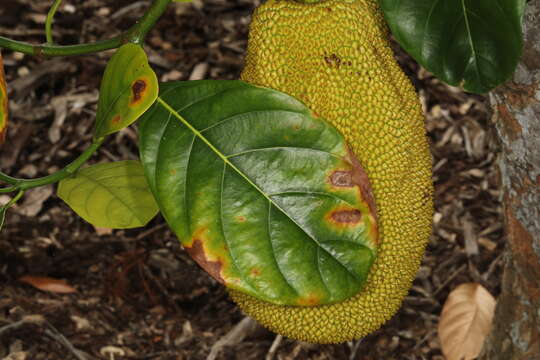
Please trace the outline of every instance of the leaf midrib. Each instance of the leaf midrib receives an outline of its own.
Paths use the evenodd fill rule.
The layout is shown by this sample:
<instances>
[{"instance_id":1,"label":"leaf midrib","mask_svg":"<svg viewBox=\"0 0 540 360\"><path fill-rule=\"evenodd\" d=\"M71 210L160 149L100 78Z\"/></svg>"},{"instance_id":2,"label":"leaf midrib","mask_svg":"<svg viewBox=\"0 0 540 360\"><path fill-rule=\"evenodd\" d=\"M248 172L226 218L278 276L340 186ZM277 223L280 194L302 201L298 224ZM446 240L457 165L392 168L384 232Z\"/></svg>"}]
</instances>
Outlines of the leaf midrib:
<instances>
[{"instance_id":1,"label":"leaf midrib","mask_svg":"<svg viewBox=\"0 0 540 360\"><path fill-rule=\"evenodd\" d=\"M471 49L471 54L474 59L474 67L477 74L478 78L482 84L484 84L479 67L478 66L478 58L472 37L472 33L470 27L467 8L465 4L465 0L461 0L462 7L464 20L466 27L469 45Z\"/></svg>"}]
</instances>

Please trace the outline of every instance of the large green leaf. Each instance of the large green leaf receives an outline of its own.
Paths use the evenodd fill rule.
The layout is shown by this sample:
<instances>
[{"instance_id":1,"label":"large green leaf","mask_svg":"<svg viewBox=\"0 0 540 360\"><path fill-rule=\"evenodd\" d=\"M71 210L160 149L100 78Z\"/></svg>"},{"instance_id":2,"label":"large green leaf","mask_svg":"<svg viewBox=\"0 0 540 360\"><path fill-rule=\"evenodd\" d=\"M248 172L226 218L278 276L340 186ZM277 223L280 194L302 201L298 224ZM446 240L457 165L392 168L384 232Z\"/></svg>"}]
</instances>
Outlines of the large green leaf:
<instances>
[{"instance_id":1,"label":"large green leaf","mask_svg":"<svg viewBox=\"0 0 540 360\"><path fill-rule=\"evenodd\" d=\"M379 0L386 19L395 37L402 47L422 65L440 79L452 85L459 86L470 92L483 93L506 81L514 71L522 51L522 35L521 24L525 0Z\"/></svg>"},{"instance_id":2,"label":"large green leaf","mask_svg":"<svg viewBox=\"0 0 540 360\"><path fill-rule=\"evenodd\" d=\"M130 228L143 226L157 214L158 208L148 186L141 164L137 161L117 161L119 162L105 163L91 166L80 170L72 177L66 178L60 181L58 189L58 196L63 200L81 217L96 227L113 228Z\"/></svg>"},{"instance_id":3,"label":"large green leaf","mask_svg":"<svg viewBox=\"0 0 540 360\"><path fill-rule=\"evenodd\" d=\"M374 207L366 176L338 131L322 119L314 117L304 105L288 95L237 81L193 81L162 84L158 100L140 120L140 146L141 158L149 184L167 221L191 256L215 278L230 287L274 303L297 305L316 305L340 301L358 293L365 281L376 252L377 231Z\"/></svg>"},{"instance_id":4,"label":"large green leaf","mask_svg":"<svg viewBox=\"0 0 540 360\"><path fill-rule=\"evenodd\" d=\"M152 105L158 95L158 82L155 74L149 65L145 52L140 46L130 43L121 46L108 62L101 84L96 119L95 138L99 138L120 130L130 125Z\"/></svg>"}]
</instances>

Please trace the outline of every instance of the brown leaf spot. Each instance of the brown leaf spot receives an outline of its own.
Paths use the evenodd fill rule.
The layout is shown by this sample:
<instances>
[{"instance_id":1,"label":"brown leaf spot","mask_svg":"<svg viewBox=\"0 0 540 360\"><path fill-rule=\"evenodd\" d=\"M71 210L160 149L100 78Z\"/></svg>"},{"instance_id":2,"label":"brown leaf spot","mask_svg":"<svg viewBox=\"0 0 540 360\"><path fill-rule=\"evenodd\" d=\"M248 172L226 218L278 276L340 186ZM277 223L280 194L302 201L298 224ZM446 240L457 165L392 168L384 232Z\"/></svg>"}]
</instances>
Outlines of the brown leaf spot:
<instances>
[{"instance_id":1,"label":"brown leaf spot","mask_svg":"<svg viewBox=\"0 0 540 360\"><path fill-rule=\"evenodd\" d=\"M192 243L191 247L185 247L186 252L191 256L193 260L199 264L208 274L221 283L224 284L225 282L221 275L221 270L224 264L220 261L209 261L207 258L203 243L200 239L194 239Z\"/></svg>"},{"instance_id":2,"label":"brown leaf spot","mask_svg":"<svg viewBox=\"0 0 540 360\"><path fill-rule=\"evenodd\" d=\"M141 101L143 94L147 87L147 85L146 81L142 79L137 79L132 85L132 93L133 95L131 103L133 105Z\"/></svg>"},{"instance_id":3,"label":"brown leaf spot","mask_svg":"<svg viewBox=\"0 0 540 360\"><path fill-rule=\"evenodd\" d=\"M120 115L116 115L112 118L111 123L114 124L119 124L121 120L121 116Z\"/></svg>"},{"instance_id":4,"label":"brown leaf spot","mask_svg":"<svg viewBox=\"0 0 540 360\"><path fill-rule=\"evenodd\" d=\"M348 148L348 155L345 160L352 164L353 169L352 174L353 183L358 186L361 193L362 198L369 205L370 212L374 219L377 219L377 211L374 196L372 191L372 187L367 174L365 170L357 159L352 151Z\"/></svg>"},{"instance_id":5,"label":"brown leaf spot","mask_svg":"<svg viewBox=\"0 0 540 360\"><path fill-rule=\"evenodd\" d=\"M298 301L297 300L299 306L315 306L319 305L321 301L319 296L313 294L306 297L299 298Z\"/></svg>"},{"instance_id":6,"label":"brown leaf spot","mask_svg":"<svg viewBox=\"0 0 540 360\"><path fill-rule=\"evenodd\" d=\"M261 273L260 269L256 268L252 268L250 271L251 275L254 276L259 276Z\"/></svg>"},{"instance_id":7,"label":"brown leaf spot","mask_svg":"<svg viewBox=\"0 0 540 360\"><path fill-rule=\"evenodd\" d=\"M353 210L343 210L333 211L330 216L332 220L338 223L347 224L356 224L360 222L362 217L362 215L360 211L356 209L351 209Z\"/></svg>"},{"instance_id":8,"label":"brown leaf spot","mask_svg":"<svg viewBox=\"0 0 540 360\"><path fill-rule=\"evenodd\" d=\"M330 56L326 55L325 54L324 59L328 66L333 67L339 68L341 64L341 58L340 58L335 54L331 54Z\"/></svg>"},{"instance_id":9,"label":"brown leaf spot","mask_svg":"<svg viewBox=\"0 0 540 360\"><path fill-rule=\"evenodd\" d=\"M361 221L367 224L371 224L369 236L376 246L379 241L376 205L368 175L350 148L347 147L347 155L342 159L353 168L350 170L334 170L329 176L327 181L334 187L355 188L357 192L357 198L365 204L366 204L369 210L369 214L363 214L359 209L343 207L335 208L326 214L325 220L335 226L344 227L357 226Z\"/></svg>"},{"instance_id":10,"label":"brown leaf spot","mask_svg":"<svg viewBox=\"0 0 540 360\"><path fill-rule=\"evenodd\" d=\"M340 187L351 187L354 185L353 182L352 173L348 171L334 171L330 176L330 183L335 186Z\"/></svg>"},{"instance_id":11,"label":"brown leaf spot","mask_svg":"<svg viewBox=\"0 0 540 360\"><path fill-rule=\"evenodd\" d=\"M236 219L237 221L242 223L246 221L246 217L242 216L236 216Z\"/></svg>"}]
</instances>

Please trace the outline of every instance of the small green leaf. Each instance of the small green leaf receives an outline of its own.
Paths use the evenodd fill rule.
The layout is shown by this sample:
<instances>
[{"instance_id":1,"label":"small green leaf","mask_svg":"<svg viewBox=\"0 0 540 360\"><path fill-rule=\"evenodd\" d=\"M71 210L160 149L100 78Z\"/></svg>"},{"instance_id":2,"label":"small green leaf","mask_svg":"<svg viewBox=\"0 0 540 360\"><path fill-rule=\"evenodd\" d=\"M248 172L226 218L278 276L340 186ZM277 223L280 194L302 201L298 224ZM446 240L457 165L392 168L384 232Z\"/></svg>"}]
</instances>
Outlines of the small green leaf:
<instances>
[{"instance_id":1,"label":"small green leaf","mask_svg":"<svg viewBox=\"0 0 540 360\"><path fill-rule=\"evenodd\" d=\"M121 46L108 63L101 83L94 136L96 139L118 131L128 126L137 120L154 102L158 93L158 82L155 74L149 65L145 52L140 46L131 43Z\"/></svg>"},{"instance_id":2,"label":"small green leaf","mask_svg":"<svg viewBox=\"0 0 540 360\"><path fill-rule=\"evenodd\" d=\"M286 94L236 81L192 81L161 84L160 96L152 108L140 119L140 152L147 179L165 218L191 256L215 278L230 287L273 303L296 305L318 305L341 301L358 293L365 281L376 252L377 232L374 207L365 174L338 131L322 119L313 116L303 104Z\"/></svg>"},{"instance_id":3,"label":"small green leaf","mask_svg":"<svg viewBox=\"0 0 540 360\"><path fill-rule=\"evenodd\" d=\"M158 208L147 184L141 164L137 161L118 161L120 162L105 163L91 166L80 170L72 177L61 180L58 189L58 196L64 201L82 218L96 227L115 228L130 228L143 226L157 214Z\"/></svg>"},{"instance_id":4,"label":"small green leaf","mask_svg":"<svg viewBox=\"0 0 540 360\"><path fill-rule=\"evenodd\" d=\"M525 0L450 0L446 1L432 0L379 0L380 4L393 35L400 44L414 59L440 79L452 85L460 86L467 91L477 93L484 93L504 82L512 75L522 52L522 35L521 24Z\"/></svg>"},{"instance_id":5,"label":"small green leaf","mask_svg":"<svg viewBox=\"0 0 540 360\"><path fill-rule=\"evenodd\" d=\"M0 55L0 145L4 142L6 135L7 128L8 122L8 106L7 85L5 80L5 76L3 62L1 54Z\"/></svg>"}]
</instances>

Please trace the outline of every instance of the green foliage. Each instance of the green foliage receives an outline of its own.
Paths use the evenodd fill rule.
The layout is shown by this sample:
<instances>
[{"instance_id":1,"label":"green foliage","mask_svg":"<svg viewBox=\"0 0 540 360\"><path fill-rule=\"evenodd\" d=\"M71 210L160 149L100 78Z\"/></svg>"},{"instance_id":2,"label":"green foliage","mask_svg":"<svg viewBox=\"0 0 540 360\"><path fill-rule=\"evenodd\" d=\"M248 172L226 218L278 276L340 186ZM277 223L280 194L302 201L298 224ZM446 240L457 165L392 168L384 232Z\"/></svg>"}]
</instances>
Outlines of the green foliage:
<instances>
[{"instance_id":1,"label":"green foliage","mask_svg":"<svg viewBox=\"0 0 540 360\"><path fill-rule=\"evenodd\" d=\"M286 94L236 81L191 81L162 84L159 100L140 120L140 152L148 182L167 221L189 253L212 275L229 286L274 303L312 305L337 302L356 294L364 283L375 256L376 233L374 220L355 186L334 186L329 179L334 174L353 174L349 150L342 135L324 120L314 117L304 105ZM340 214L351 218L338 220Z\"/></svg>"},{"instance_id":2,"label":"green foliage","mask_svg":"<svg viewBox=\"0 0 540 360\"><path fill-rule=\"evenodd\" d=\"M152 105L158 95L158 83L156 75L150 67L144 50L139 46L131 43L121 46L108 63L101 84L96 120L95 137L96 139L120 130L130 125Z\"/></svg>"},{"instance_id":3,"label":"green foliage","mask_svg":"<svg viewBox=\"0 0 540 360\"><path fill-rule=\"evenodd\" d=\"M97 227L112 228L130 228L143 226L157 214L158 208L147 184L140 161L120 161L119 162L105 163L91 166L80 170L72 177L66 178L60 181L58 189L58 196L68 204L77 214L90 223Z\"/></svg>"},{"instance_id":4,"label":"green foliage","mask_svg":"<svg viewBox=\"0 0 540 360\"><path fill-rule=\"evenodd\" d=\"M452 0L448 1L430 0L379 0L386 19L394 36L401 46L423 66L440 79L452 85L460 86L467 91L477 93L484 93L506 81L514 71L522 51L522 36L521 23L526 0Z\"/></svg>"}]
</instances>

